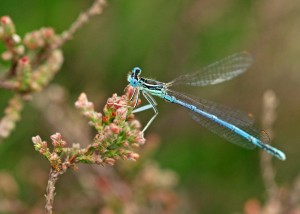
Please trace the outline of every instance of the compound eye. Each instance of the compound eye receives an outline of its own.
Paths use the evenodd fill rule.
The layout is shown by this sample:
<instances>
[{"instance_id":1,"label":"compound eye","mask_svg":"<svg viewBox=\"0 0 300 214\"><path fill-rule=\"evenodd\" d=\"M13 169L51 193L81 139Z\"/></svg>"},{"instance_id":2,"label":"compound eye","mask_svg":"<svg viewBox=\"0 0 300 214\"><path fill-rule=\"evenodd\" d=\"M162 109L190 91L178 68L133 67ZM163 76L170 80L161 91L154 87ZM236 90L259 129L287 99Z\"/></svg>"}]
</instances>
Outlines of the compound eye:
<instances>
[{"instance_id":1,"label":"compound eye","mask_svg":"<svg viewBox=\"0 0 300 214\"><path fill-rule=\"evenodd\" d=\"M141 72L141 69L138 67L136 67L132 69L132 72L134 76L138 76Z\"/></svg>"},{"instance_id":2,"label":"compound eye","mask_svg":"<svg viewBox=\"0 0 300 214\"><path fill-rule=\"evenodd\" d=\"M132 80L132 85L135 86L139 85L138 84L138 81L135 79Z\"/></svg>"}]
</instances>

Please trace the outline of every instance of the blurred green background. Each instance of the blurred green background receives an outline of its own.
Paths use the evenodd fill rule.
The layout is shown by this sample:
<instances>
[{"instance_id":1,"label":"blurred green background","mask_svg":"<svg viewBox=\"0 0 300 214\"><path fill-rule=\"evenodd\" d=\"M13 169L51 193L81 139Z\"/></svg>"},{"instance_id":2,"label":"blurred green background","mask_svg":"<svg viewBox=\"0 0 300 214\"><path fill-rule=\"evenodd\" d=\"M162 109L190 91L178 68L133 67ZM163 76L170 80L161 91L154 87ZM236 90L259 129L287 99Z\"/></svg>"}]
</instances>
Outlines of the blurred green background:
<instances>
[{"instance_id":1,"label":"blurred green background","mask_svg":"<svg viewBox=\"0 0 300 214\"><path fill-rule=\"evenodd\" d=\"M112 93L122 94L124 88L127 84L126 78L128 71L136 65L143 69L143 76L167 82L181 74L189 72L190 68L206 65L236 52L247 50L254 56L254 64L247 73L233 80L219 85L203 88L184 88L188 93L242 110L254 113L259 128L263 93L269 89L273 89L279 98L278 116L274 126L275 138L272 144L284 151L288 157L285 162L274 160L278 182L287 188L300 171L297 157L300 153L299 139L300 109L299 89L300 83L300 62L299 58L300 48L300 2L295 0L282 1L278 0L183 0L119 1L111 0L102 15L95 17L77 33L63 48L65 60L62 68L52 83L61 85L67 90L70 109L80 92L86 92L91 100L100 108ZM178 189L188 196L195 213L231 213L243 211L244 202L251 198L257 198L263 202L266 196L261 176L258 150L251 151L245 150L229 143L199 126L190 118L184 109L157 99L160 113L147 132L159 134L161 146L155 156L163 168L170 168L177 172L180 178L180 185ZM47 140L49 135L57 131L49 126L38 109L31 103L24 108L22 121L18 124L13 134L0 145L0 169L13 174L21 189L21 197L29 206L44 193L39 190L34 194L30 193L37 187L32 186L26 177L30 168L24 167L28 161L34 161L37 165L42 164L41 170L48 170L46 161L32 149L31 137L38 134ZM22 35L45 26L53 27L58 32L62 32L73 22L80 12L89 7L93 1L55 0L50 1L30 0L25 1L13 0L0 0L0 15L9 15L16 24L18 34ZM0 113L1 117L10 93L0 90ZM137 114L144 125L151 116L151 112Z\"/></svg>"}]
</instances>

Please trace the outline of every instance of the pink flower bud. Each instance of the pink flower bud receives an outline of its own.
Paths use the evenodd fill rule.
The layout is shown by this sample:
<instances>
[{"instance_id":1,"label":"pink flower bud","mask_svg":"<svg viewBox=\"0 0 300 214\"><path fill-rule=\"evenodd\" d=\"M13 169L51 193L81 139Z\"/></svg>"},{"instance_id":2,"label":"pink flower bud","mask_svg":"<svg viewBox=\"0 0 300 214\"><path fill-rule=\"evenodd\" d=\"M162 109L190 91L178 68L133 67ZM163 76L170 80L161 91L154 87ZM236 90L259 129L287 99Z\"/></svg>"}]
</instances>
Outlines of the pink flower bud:
<instances>
[{"instance_id":1,"label":"pink flower bud","mask_svg":"<svg viewBox=\"0 0 300 214\"><path fill-rule=\"evenodd\" d=\"M95 156L93 161L95 162L93 163L99 164L103 164L103 161L99 156Z\"/></svg>"},{"instance_id":2,"label":"pink flower bud","mask_svg":"<svg viewBox=\"0 0 300 214\"><path fill-rule=\"evenodd\" d=\"M63 140L61 142L61 146L64 147L67 145L67 142Z\"/></svg>"},{"instance_id":3,"label":"pink flower bud","mask_svg":"<svg viewBox=\"0 0 300 214\"><path fill-rule=\"evenodd\" d=\"M18 45L18 46L14 48L14 50L17 54L22 55L24 54L25 50L24 46L22 45Z\"/></svg>"},{"instance_id":4,"label":"pink flower bud","mask_svg":"<svg viewBox=\"0 0 300 214\"><path fill-rule=\"evenodd\" d=\"M24 43L28 48L33 49L40 48L45 46L45 41L42 35L41 31L34 31L26 34L24 39Z\"/></svg>"},{"instance_id":5,"label":"pink flower bud","mask_svg":"<svg viewBox=\"0 0 300 214\"><path fill-rule=\"evenodd\" d=\"M47 142L46 141L42 141L40 145L41 145L42 148L47 148Z\"/></svg>"},{"instance_id":6,"label":"pink flower bud","mask_svg":"<svg viewBox=\"0 0 300 214\"><path fill-rule=\"evenodd\" d=\"M120 99L118 102L118 103L121 107L125 107L129 104L127 104L127 100L125 99Z\"/></svg>"},{"instance_id":7,"label":"pink flower bud","mask_svg":"<svg viewBox=\"0 0 300 214\"><path fill-rule=\"evenodd\" d=\"M32 140L34 144L38 144L42 142L42 141L39 135L38 135L34 137L32 137Z\"/></svg>"},{"instance_id":8,"label":"pink flower bud","mask_svg":"<svg viewBox=\"0 0 300 214\"><path fill-rule=\"evenodd\" d=\"M135 142L141 144L139 145L143 145L145 142L145 137L144 139L143 134L140 134L140 136L138 136L135 138Z\"/></svg>"},{"instance_id":9,"label":"pink flower bud","mask_svg":"<svg viewBox=\"0 0 300 214\"><path fill-rule=\"evenodd\" d=\"M135 161L140 157L139 154L132 152L128 154L127 157L130 161L131 160Z\"/></svg>"},{"instance_id":10,"label":"pink flower bud","mask_svg":"<svg viewBox=\"0 0 300 214\"><path fill-rule=\"evenodd\" d=\"M103 134L104 133L100 133L96 135L95 140L97 144L100 142L102 142L105 138Z\"/></svg>"},{"instance_id":11,"label":"pink flower bud","mask_svg":"<svg viewBox=\"0 0 300 214\"><path fill-rule=\"evenodd\" d=\"M88 101L87 97L85 93L81 93L76 102L75 103L75 107L80 108L85 108L89 107L89 108L93 107L93 104L88 102Z\"/></svg>"},{"instance_id":12,"label":"pink flower bud","mask_svg":"<svg viewBox=\"0 0 300 214\"><path fill-rule=\"evenodd\" d=\"M14 24L10 18L11 17L6 16L2 16L0 20L1 24L3 27L3 36L7 38L11 37L14 33L15 35L15 28Z\"/></svg>"},{"instance_id":13,"label":"pink flower bud","mask_svg":"<svg viewBox=\"0 0 300 214\"><path fill-rule=\"evenodd\" d=\"M61 141L62 139L62 137L60 133L56 133L50 136L50 137L52 141Z\"/></svg>"},{"instance_id":14,"label":"pink flower bud","mask_svg":"<svg viewBox=\"0 0 300 214\"><path fill-rule=\"evenodd\" d=\"M115 164L116 160L112 158L105 158L104 161L105 163L110 165L113 166Z\"/></svg>"},{"instance_id":15,"label":"pink flower bud","mask_svg":"<svg viewBox=\"0 0 300 214\"><path fill-rule=\"evenodd\" d=\"M128 110L126 107L122 107L122 108L117 109L116 114L118 116L123 120L125 120L127 116Z\"/></svg>"},{"instance_id":16,"label":"pink flower bud","mask_svg":"<svg viewBox=\"0 0 300 214\"><path fill-rule=\"evenodd\" d=\"M132 120L131 122L131 126L132 125L134 129L138 129L141 128L141 125L139 121L137 120Z\"/></svg>"},{"instance_id":17,"label":"pink flower bud","mask_svg":"<svg viewBox=\"0 0 300 214\"><path fill-rule=\"evenodd\" d=\"M119 155L121 155L125 153L125 150L121 148L118 150Z\"/></svg>"},{"instance_id":18,"label":"pink flower bud","mask_svg":"<svg viewBox=\"0 0 300 214\"><path fill-rule=\"evenodd\" d=\"M12 40L14 44L17 44L21 42L21 39L19 35L15 34L12 35Z\"/></svg>"},{"instance_id":19,"label":"pink flower bud","mask_svg":"<svg viewBox=\"0 0 300 214\"><path fill-rule=\"evenodd\" d=\"M62 166L62 170L65 171L68 169L68 165L65 163L63 163Z\"/></svg>"},{"instance_id":20,"label":"pink flower bud","mask_svg":"<svg viewBox=\"0 0 300 214\"><path fill-rule=\"evenodd\" d=\"M110 107L112 107L114 104L114 100L112 98L108 98L107 102L107 106Z\"/></svg>"},{"instance_id":21,"label":"pink flower bud","mask_svg":"<svg viewBox=\"0 0 300 214\"><path fill-rule=\"evenodd\" d=\"M125 94L126 94L128 98L131 98L132 94L133 94L135 89L133 88L135 87L133 87L129 85L128 85L125 90Z\"/></svg>"},{"instance_id":22,"label":"pink flower bud","mask_svg":"<svg viewBox=\"0 0 300 214\"><path fill-rule=\"evenodd\" d=\"M7 25L12 23L11 19L9 18L11 17L6 16L2 16L1 19L1 24L3 25Z\"/></svg>"},{"instance_id":23,"label":"pink flower bud","mask_svg":"<svg viewBox=\"0 0 300 214\"><path fill-rule=\"evenodd\" d=\"M141 147L140 146L140 144L136 143L132 143L131 146L135 148Z\"/></svg>"},{"instance_id":24,"label":"pink flower bud","mask_svg":"<svg viewBox=\"0 0 300 214\"><path fill-rule=\"evenodd\" d=\"M59 156L55 153L52 153L49 158L50 161L55 161L59 160Z\"/></svg>"},{"instance_id":25,"label":"pink flower bud","mask_svg":"<svg viewBox=\"0 0 300 214\"><path fill-rule=\"evenodd\" d=\"M129 145L128 141L124 141L126 142L123 142L123 147L128 148L129 146Z\"/></svg>"},{"instance_id":26,"label":"pink flower bud","mask_svg":"<svg viewBox=\"0 0 300 214\"><path fill-rule=\"evenodd\" d=\"M42 34L45 39L47 39L52 38L55 34L54 30L51 28L42 28L41 31Z\"/></svg>"},{"instance_id":27,"label":"pink flower bud","mask_svg":"<svg viewBox=\"0 0 300 214\"><path fill-rule=\"evenodd\" d=\"M102 114L101 113L95 112L94 116L96 120L102 119Z\"/></svg>"},{"instance_id":28,"label":"pink flower bud","mask_svg":"<svg viewBox=\"0 0 300 214\"><path fill-rule=\"evenodd\" d=\"M7 61L12 59L13 55L11 51L7 51L3 52L1 56L4 61Z\"/></svg>"},{"instance_id":29,"label":"pink flower bud","mask_svg":"<svg viewBox=\"0 0 300 214\"><path fill-rule=\"evenodd\" d=\"M87 111L82 114L88 118L93 118L93 114L94 116L93 112L89 111ZM76 106L77 101L75 104Z\"/></svg>"},{"instance_id":30,"label":"pink flower bud","mask_svg":"<svg viewBox=\"0 0 300 214\"><path fill-rule=\"evenodd\" d=\"M60 145L61 144L57 141L52 141L52 145L55 147L59 147Z\"/></svg>"},{"instance_id":31,"label":"pink flower bud","mask_svg":"<svg viewBox=\"0 0 300 214\"><path fill-rule=\"evenodd\" d=\"M23 56L25 57L22 57L19 61L20 66L24 66L28 65L29 61L29 60L27 56Z\"/></svg>"},{"instance_id":32,"label":"pink flower bud","mask_svg":"<svg viewBox=\"0 0 300 214\"><path fill-rule=\"evenodd\" d=\"M104 123L107 122L108 118L107 116L103 116L102 119Z\"/></svg>"},{"instance_id":33,"label":"pink flower bud","mask_svg":"<svg viewBox=\"0 0 300 214\"><path fill-rule=\"evenodd\" d=\"M120 130L120 129L116 124L112 123L111 122L110 127L111 131L115 134L119 134Z\"/></svg>"},{"instance_id":34,"label":"pink flower bud","mask_svg":"<svg viewBox=\"0 0 300 214\"><path fill-rule=\"evenodd\" d=\"M45 155L47 153L47 149L43 148L41 148L38 150L40 154Z\"/></svg>"}]
</instances>

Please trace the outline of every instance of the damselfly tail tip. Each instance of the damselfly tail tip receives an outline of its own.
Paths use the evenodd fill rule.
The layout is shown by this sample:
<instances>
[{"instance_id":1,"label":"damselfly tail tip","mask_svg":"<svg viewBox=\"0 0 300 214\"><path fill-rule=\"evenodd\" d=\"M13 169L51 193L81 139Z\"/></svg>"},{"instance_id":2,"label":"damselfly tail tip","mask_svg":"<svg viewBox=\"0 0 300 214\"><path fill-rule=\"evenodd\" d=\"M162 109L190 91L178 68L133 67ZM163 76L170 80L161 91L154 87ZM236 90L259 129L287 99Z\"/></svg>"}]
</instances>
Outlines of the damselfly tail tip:
<instances>
[{"instance_id":1,"label":"damselfly tail tip","mask_svg":"<svg viewBox=\"0 0 300 214\"><path fill-rule=\"evenodd\" d=\"M285 159L286 161L286 156L284 152L280 151L280 150L275 148L268 144L257 144L257 146L261 148L270 154L274 156L280 160L284 161ZM266 134L265 137L267 136Z\"/></svg>"},{"instance_id":2,"label":"damselfly tail tip","mask_svg":"<svg viewBox=\"0 0 300 214\"><path fill-rule=\"evenodd\" d=\"M287 160L286 159L286 156L283 152L278 150L276 156L277 158L283 161Z\"/></svg>"}]
</instances>

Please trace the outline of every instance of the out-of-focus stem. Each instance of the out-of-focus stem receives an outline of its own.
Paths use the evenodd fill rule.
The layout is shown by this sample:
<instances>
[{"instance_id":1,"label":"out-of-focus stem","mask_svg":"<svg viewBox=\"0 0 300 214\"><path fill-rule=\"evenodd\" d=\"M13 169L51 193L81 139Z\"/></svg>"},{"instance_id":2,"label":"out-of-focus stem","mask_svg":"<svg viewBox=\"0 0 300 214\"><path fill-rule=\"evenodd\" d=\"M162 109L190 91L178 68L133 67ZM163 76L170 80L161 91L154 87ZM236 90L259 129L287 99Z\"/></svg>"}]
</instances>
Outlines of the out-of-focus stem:
<instances>
[{"instance_id":1,"label":"out-of-focus stem","mask_svg":"<svg viewBox=\"0 0 300 214\"><path fill-rule=\"evenodd\" d=\"M4 112L4 116L1 118L0 119L0 140L6 138L10 135L12 131L15 127L16 122L20 120L20 115L23 108L23 101L21 97L17 94L15 96L10 99L9 104L6 108Z\"/></svg>"},{"instance_id":2,"label":"out-of-focus stem","mask_svg":"<svg viewBox=\"0 0 300 214\"><path fill-rule=\"evenodd\" d=\"M264 93L263 98L263 103L262 122L262 126L263 130L267 131L268 134L270 138L270 140L272 140L274 136L273 129L273 125L276 119L276 108L278 105L278 100L274 91L270 90L269 90ZM276 194L278 187L275 181L275 171L271 161L272 160L272 156L264 152L261 152L261 167L262 175L264 183L268 196L268 198L273 198Z\"/></svg>"},{"instance_id":3,"label":"out-of-focus stem","mask_svg":"<svg viewBox=\"0 0 300 214\"><path fill-rule=\"evenodd\" d=\"M73 36L78 30L80 28L85 24L88 22L91 17L102 13L103 9L106 4L106 1L104 0L95 0L92 6L84 12L80 14L76 20L72 23L69 29L64 31L61 35L60 40L54 45L53 49L55 49L62 46L65 42L71 39L72 39Z\"/></svg>"}]
</instances>

